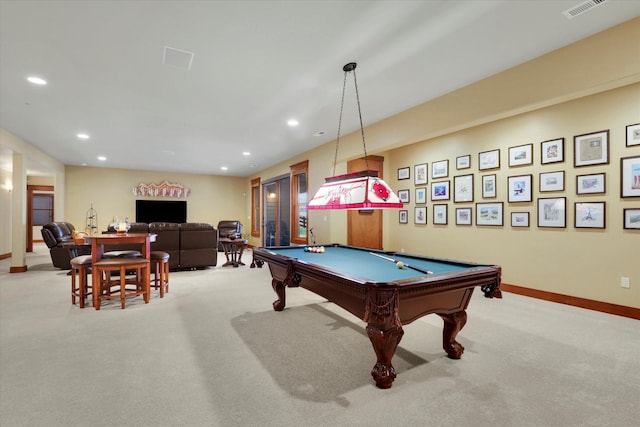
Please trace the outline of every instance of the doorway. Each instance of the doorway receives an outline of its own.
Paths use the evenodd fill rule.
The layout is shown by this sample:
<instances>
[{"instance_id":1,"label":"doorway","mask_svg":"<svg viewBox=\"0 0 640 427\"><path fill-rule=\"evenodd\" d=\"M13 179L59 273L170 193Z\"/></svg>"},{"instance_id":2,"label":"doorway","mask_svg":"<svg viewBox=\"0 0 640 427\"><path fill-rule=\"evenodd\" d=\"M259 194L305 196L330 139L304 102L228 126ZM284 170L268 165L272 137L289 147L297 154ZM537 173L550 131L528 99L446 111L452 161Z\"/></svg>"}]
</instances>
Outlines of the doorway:
<instances>
[{"instance_id":1,"label":"doorway","mask_svg":"<svg viewBox=\"0 0 640 427\"><path fill-rule=\"evenodd\" d=\"M347 213L347 241L349 245L374 249L382 249L382 211L379 209L371 210L349 210ZM383 163L384 158L379 156L368 156L366 159L362 158L348 161L347 166L348 173L356 172L368 169L378 171L378 176L382 179Z\"/></svg>"},{"instance_id":2,"label":"doorway","mask_svg":"<svg viewBox=\"0 0 640 427\"><path fill-rule=\"evenodd\" d=\"M290 179L289 175L270 181L263 184L263 196L264 216L263 221L264 227L262 235L263 237L263 246L290 246L290 208L291 204Z\"/></svg>"},{"instance_id":3,"label":"doorway","mask_svg":"<svg viewBox=\"0 0 640 427\"><path fill-rule=\"evenodd\" d=\"M34 234L38 236L35 231L45 224L53 221L54 213L53 209L54 205L54 187L45 185L27 185L27 233L26 252L33 252Z\"/></svg>"}]
</instances>

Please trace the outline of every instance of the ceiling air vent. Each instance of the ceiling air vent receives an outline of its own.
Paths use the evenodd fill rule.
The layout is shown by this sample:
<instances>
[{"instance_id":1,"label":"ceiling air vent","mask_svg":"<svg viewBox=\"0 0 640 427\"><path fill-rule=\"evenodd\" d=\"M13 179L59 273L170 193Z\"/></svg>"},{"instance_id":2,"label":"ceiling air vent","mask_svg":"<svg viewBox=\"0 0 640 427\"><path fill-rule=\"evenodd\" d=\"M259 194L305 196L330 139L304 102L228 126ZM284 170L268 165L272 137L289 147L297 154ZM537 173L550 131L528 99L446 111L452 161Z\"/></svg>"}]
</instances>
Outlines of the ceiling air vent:
<instances>
[{"instance_id":1,"label":"ceiling air vent","mask_svg":"<svg viewBox=\"0 0 640 427\"><path fill-rule=\"evenodd\" d=\"M608 1L609 0L587 0L563 12L563 13L569 20L592 9Z\"/></svg>"},{"instance_id":2,"label":"ceiling air vent","mask_svg":"<svg viewBox=\"0 0 640 427\"><path fill-rule=\"evenodd\" d=\"M167 64L171 65L188 70L190 70L192 63L194 55L192 52L165 46L163 56L163 64Z\"/></svg>"}]
</instances>

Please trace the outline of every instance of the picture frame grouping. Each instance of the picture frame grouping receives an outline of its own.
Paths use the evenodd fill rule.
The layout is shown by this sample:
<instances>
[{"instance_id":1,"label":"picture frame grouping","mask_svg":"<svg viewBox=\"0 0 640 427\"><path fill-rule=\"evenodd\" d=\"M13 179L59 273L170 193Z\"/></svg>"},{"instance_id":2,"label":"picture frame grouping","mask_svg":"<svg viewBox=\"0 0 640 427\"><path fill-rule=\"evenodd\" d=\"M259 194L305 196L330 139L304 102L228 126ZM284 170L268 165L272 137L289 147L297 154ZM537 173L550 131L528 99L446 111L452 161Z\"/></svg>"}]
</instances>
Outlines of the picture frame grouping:
<instances>
[{"instance_id":1,"label":"picture frame grouping","mask_svg":"<svg viewBox=\"0 0 640 427\"><path fill-rule=\"evenodd\" d=\"M399 224L427 225L428 204L432 204L431 222L435 226L449 226L449 203L455 204L453 225L462 226L505 227L504 215L510 215L509 226L515 229L531 227L531 216L538 228L566 228L569 215L573 216L573 228L578 229L606 229L611 207L607 203L606 198L613 196L607 176L611 168L611 143L616 144L615 154L620 150L620 134L605 129L572 136L573 145L567 148L565 136L547 139L536 144L530 143L514 145L505 150L507 169L522 172L505 176L501 169L501 148L478 152L477 172L472 171L472 154L455 155L455 172L451 173L449 158L398 168L397 181L410 180L413 168L414 197L411 201L411 188L398 189L398 196L404 204L415 204L412 209L402 209L399 213ZM640 206L627 206L640 196L640 155L621 155L619 159L620 181L612 186L619 186L623 230L640 230ZM634 154L635 147L640 147L640 122L625 126L623 134L624 148L630 147L629 154ZM567 151L573 158L573 170L566 161ZM476 174L479 188L475 189ZM590 200L598 196L601 200ZM536 157L540 158L536 167ZM413 213L413 221L408 217Z\"/></svg>"}]
</instances>

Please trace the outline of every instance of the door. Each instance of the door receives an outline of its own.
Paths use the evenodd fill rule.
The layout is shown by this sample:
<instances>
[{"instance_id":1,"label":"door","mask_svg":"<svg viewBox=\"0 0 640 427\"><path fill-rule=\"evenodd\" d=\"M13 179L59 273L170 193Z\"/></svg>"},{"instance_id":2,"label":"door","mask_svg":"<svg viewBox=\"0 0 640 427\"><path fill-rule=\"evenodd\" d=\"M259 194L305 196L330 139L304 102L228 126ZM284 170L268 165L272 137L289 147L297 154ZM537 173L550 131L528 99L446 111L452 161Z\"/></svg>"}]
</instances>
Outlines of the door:
<instances>
[{"instance_id":1,"label":"door","mask_svg":"<svg viewBox=\"0 0 640 427\"><path fill-rule=\"evenodd\" d=\"M373 210L350 210L347 212L348 230L348 244L350 245L375 249L382 249L382 212L378 209ZM348 173L361 171L366 169L378 171L378 176L382 179L383 161L384 157L376 156L368 156L366 162L364 158L349 161L347 165Z\"/></svg>"},{"instance_id":2,"label":"door","mask_svg":"<svg viewBox=\"0 0 640 427\"><path fill-rule=\"evenodd\" d=\"M290 196L290 177L286 176L263 184L264 205L263 232L263 246L286 246L290 245L290 223L291 219L290 208L291 203Z\"/></svg>"},{"instance_id":3,"label":"door","mask_svg":"<svg viewBox=\"0 0 640 427\"><path fill-rule=\"evenodd\" d=\"M26 252L33 252L33 241L40 239L40 232L34 236L34 228L38 229L45 224L53 221L54 191L54 186L38 185L27 185L27 233Z\"/></svg>"}]
</instances>

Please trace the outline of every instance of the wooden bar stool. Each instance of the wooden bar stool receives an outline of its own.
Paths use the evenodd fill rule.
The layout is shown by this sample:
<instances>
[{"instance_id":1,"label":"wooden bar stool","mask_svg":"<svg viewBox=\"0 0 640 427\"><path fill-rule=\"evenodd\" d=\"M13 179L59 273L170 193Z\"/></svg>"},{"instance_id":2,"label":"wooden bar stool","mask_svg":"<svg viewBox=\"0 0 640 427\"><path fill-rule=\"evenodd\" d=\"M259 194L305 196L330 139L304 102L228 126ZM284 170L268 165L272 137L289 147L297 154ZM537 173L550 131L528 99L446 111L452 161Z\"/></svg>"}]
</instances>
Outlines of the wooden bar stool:
<instances>
[{"instance_id":1,"label":"wooden bar stool","mask_svg":"<svg viewBox=\"0 0 640 427\"><path fill-rule=\"evenodd\" d=\"M87 296L92 294L92 292L88 291L88 276L92 262L91 255L83 255L72 258L70 261L71 271L71 286L72 304L76 305L76 299L79 299L79 307L84 309ZM78 274L78 279L76 282L76 277Z\"/></svg>"},{"instance_id":2,"label":"wooden bar stool","mask_svg":"<svg viewBox=\"0 0 640 427\"><path fill-rule=\"evenodd\" d=\"M150 261L142 258L112 258L110 259L102 259L93 265L99 278L98 283L93 283L92 285L95 298L95 309L100 310L102 300L120 299L121 303L121 308L125 309L125 302L126 298L142 295L145 303L149 303L150 291ZM112 279L112 272L119 272L119 278ZM134 277L127 278L127 272L135 272Z\"/></svg>"},{"instance_id":3,"label":"wooden bar stool","mask_svg":"<svg viewBox=\"0 0 640 427\"><path fill-rule=\"evenodd\" d=\"M165 292L169 292L169 262L170 256L167 252L161 251L152 251L150 254L150 260L154 267L154 289L160 288L160 298L163 298Z\"/></svg>"}]
</instances>

